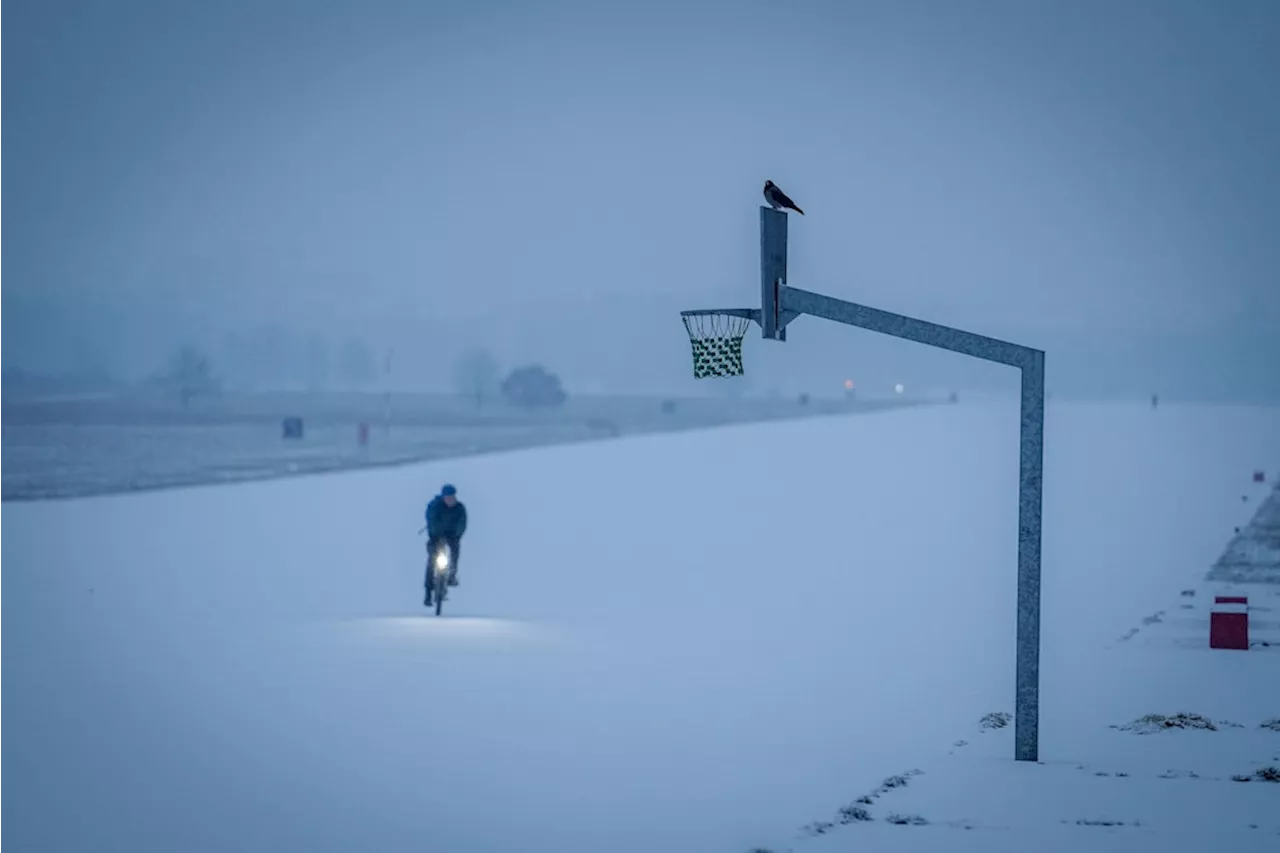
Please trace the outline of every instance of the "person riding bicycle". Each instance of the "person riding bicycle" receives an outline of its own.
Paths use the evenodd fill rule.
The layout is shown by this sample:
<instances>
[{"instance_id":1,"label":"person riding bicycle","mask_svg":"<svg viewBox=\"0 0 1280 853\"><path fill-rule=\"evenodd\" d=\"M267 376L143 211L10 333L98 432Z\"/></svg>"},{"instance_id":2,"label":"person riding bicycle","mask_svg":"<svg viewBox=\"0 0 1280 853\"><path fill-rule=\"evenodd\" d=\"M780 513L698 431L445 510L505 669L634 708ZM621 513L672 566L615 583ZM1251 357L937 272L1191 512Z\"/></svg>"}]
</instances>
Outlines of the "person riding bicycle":
<instances>
[{"instance_id":1,"label":"person riding bicycle","mask_svg":"<svg viewBox=\"0 0 1280 853\"><path fill-rule=\"evenodd\" d=\"M467 515L465 506L457 499L457 490L452 484L445 484L438 495L427 504L425 512L426 527L428 536L427 555L434 555L441 544L448 544L452 556L448 586L458 586L457 576L461 539L467 527ZM425 604L431 604L431 568L429 559L424 583L426 590Z\"/></svg>"}]
</instances>

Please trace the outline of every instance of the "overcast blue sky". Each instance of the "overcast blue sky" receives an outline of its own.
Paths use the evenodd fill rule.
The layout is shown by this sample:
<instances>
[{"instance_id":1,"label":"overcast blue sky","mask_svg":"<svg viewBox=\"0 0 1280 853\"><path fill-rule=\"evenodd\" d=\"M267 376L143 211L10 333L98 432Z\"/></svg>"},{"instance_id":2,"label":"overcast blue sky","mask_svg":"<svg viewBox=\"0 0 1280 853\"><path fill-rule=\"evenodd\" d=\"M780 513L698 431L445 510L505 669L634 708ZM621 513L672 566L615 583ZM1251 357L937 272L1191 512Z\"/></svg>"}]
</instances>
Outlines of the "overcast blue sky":
<instances>
[{"instance_id":1,"label":"overcast blue sky","mask_svg":"<svg viewBox=\"0 0 1280 853\"><path fill-rule=\"evenodd\" d=\"M1259 372L1258 360L1280 355L1280 232L1280 2L968 0L964 2L404 2L331 0L10 2L3 17L4 220L4 363L65 369L103 363L127 375L147 370L184 339L216 349L227 333L270 324L395 347L415 372L473 342L492 347L504 362L541 357L580 381L656 386L689 372L679 308L749 304L757 289L757 212L763 180L773 178L807 210L792 222L791 283L873 305L1042 344L1067 365L1100 340L1196 341L1208 373ZM752 358L778 382L854 353L848 331L797 325L786 354Z\"/></svg>"}]
</instances>

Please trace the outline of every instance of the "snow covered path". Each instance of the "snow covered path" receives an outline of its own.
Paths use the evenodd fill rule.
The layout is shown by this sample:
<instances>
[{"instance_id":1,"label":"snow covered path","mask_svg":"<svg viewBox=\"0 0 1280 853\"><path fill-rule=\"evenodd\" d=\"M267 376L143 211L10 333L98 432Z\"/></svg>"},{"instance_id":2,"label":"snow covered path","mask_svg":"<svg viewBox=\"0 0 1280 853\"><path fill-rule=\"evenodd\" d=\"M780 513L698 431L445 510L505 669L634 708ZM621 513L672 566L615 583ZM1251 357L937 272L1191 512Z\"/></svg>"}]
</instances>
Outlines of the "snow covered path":
<instances>
[{"instance_id":1,"label":"snow covered path","mask_svg":"<svg viewBox=\"0 0 1280 853\"><path fill-rule=\"evenodd\" d=\"M1101 654L1142 615L1203 573L1250 510L1239 499L1255 466L1275 467L1280 413L1272 408L1051 406L1047 420L1042 753L1049 767L1012 767L1006 730L971 736L982 714L1012 710L1017 417L1014 408L957 406L639 438L349 474L5 508L4 666L8 690L4 814L14 849L700 851L854 843L853 832L928 833L946 850L953 842L940 826L853 825L806 843L794 831L909 767L929 770L896 795L948 789L941 767L998 767L1001 780L1060 767L1062 773L1107 757L1078 733L1168 708L1167 693L1188 688L1176 660L1110 667L1129 692L1118 705L1093 699ZM458 484L473 518L461 561L463 584L442 621L420 615L421 504L446 479ZM1227 667L1217 672L1238 695L1280 717L1280 679L1262 682ZM1014 825L965 801L930 800L929 820ZM1179 850L1179 825L1169 822L1161 843ZM766 472L742 461L786 456ZM1132 818L1159 822L1135 800Z\"/></svg>"}]
</instances>

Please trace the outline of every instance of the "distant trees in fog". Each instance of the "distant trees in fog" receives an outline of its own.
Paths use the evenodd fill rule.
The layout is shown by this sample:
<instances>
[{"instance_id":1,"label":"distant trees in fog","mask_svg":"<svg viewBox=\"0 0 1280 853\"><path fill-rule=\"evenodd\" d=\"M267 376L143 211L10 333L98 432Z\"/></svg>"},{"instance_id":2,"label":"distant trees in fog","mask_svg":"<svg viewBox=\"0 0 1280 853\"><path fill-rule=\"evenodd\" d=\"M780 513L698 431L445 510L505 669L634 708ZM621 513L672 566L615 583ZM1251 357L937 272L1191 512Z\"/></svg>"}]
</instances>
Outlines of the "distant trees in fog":
<instances>
[{"instance_id":1,"label":"distant trees in fog","mask_svg":"<svg viewBox=\"0 0 1280 853\"><path fill-rule=\"evenodd\" d=\"M560 406L568 399L558 376L539 365L531 365L513 370L504 380L501 386L502 394L513 404L527 407Z\"/></svg>"},{"instance_id":2,"label":"distant trees in fog","mask_svg":"<svg viewBox=\"0 0 1280 853\"><path fill-rule=\"evenodd\" d=\"M209 358L203 351L193 345L184 345L171 356L165 369L159 377L159 383L169 393L178 397L185 409L196 397L215 397L221 393L221 383L214 371Z\"/></svg>"},{"instance_id":3,"label":"distant trees in fog","mask_svg":"<svg viewBox=\"0 0 1280 853\"><path fill-rule=\"evenodd\" d=\"M337 385L350 388L361 388L372 384L378 376L376 360L369 346L357 338L348 339L335 346L331 340L316 332L305 334L276 325L264 325L247 331L229 334L224 338L220 362L223 374L229 384L248 390L277 390L305 388L314 392Z\"/></svg>"},{"instance_id":4,"label":"distant trees in fog","mask_svg":"<svg viewBox=\"0 0 1280 853\"><path fill-rule=\"evenodd\" d=\"M118 387L118 381L106 370L100 367L68 372L43 372L5 363L1 372L5 396L36 397L47 395L92 395L110 392Z\"/></svg>"},{"instance_id":5,"label":"distant trees in fog","mask_svg":"<svg viewBox=\"0 0 1280 853\"><path fill-rule=\"evenodd\" d=\"M500 369L496 360L487 350L477 348L463 353L455 360L453 370L453 382L455 391L460 394L472 398L478 407L482 407L484 402L497 394L499 386L498 378Z\"/></svg>"}]
</instances>

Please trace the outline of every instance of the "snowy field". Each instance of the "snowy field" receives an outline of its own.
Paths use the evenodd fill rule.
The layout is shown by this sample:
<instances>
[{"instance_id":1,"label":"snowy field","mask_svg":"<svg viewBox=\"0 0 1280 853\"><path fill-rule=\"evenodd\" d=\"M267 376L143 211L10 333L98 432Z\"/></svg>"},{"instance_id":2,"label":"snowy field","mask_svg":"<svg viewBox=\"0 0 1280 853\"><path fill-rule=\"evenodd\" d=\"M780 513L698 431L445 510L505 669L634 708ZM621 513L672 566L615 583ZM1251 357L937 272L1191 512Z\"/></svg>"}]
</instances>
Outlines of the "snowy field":
<instances>
[{"instance_id":1,"label":"snowy field","mask_svg":"<svg viewBox=\"0 0 1280 853\"><path fill-rule=\"evenodd\" d=\"M1146 622L1152 612L1213 591L1204 575L1272 488L1249 475L1280 464L1280 410L1273 408L1058 404L1046 411L1041 764L1012 762L1012 730L997 715L1013 712L1017 450L1016 407L956 405L638 437L387 469L69 501L4 505L4 665L8 694L4 813L12 851L727 851L1055 851L1271 849L1280 841L1280 785L1262 781L1267 765L1280 766L1280 733L1260 724L1280 716L1280 648L1211 652L1205 624ZM440 619L421 612L421 506L443 481L456 482L472 516L457 589ZM1218 730L1123 731L1135 717L1202 713ZM1260 637L1276 636L1275 584L1252 584Z\"/></svg>"},{"instance_id":2,"label":"snowy field","mask_svg":"<svg viewBox=\"0 0 1280 853\"><path fill-rule=\"evenodd\" d=\"M175 400L145 395L96 396L5 400L3 432L3 500L8 501L99 495L196 484L258 480L303 473L337 471L655 432L678 431L730 424L871 411L923 402L907 398L858 401L816 398L803 405L791 398L679 398L584 396L572 398L563 406L537 410L520 409L494 400L479 408L473 400L449 395L397 394L388 401L382 394L316 393L243 394L198 401L184 411ZM285 414L304 418L305 434L301 440L283 440L280 427ZM369 425L367 445L357 442L361 422Z\"/></svg>"}]
</instances>

